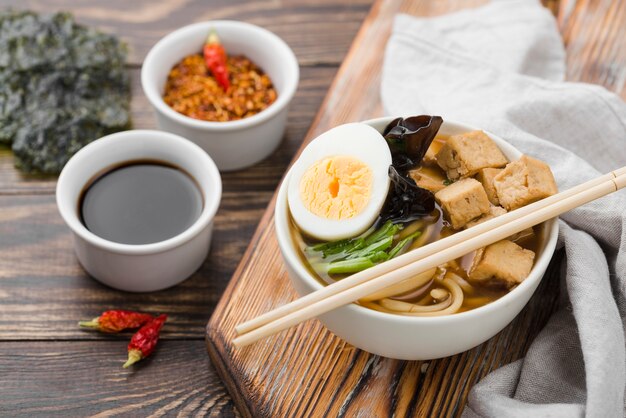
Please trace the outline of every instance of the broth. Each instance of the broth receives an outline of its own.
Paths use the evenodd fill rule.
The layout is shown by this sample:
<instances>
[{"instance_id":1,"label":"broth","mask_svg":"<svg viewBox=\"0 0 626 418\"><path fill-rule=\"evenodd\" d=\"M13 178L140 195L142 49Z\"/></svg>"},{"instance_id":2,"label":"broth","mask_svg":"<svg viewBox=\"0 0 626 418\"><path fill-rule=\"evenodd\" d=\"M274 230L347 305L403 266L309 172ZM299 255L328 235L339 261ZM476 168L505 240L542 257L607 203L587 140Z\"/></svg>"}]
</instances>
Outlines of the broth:
<instances>
[{"instance_id":1,"label":"broth","mask_svg":"<svg viewBox=\"0 0 626 418\"><path fill-rule=\"evenodd\" d=\"M311 274L324 286L331 284L348 276L339 274L332 275L315 267L322 261L326 263L334 261L339 255L331 255L322 259L321 252L311 252L309 248L320 242L302 235L291 219L291 226L292 238L296 247L300 249L299 254L300 258ZM394 245L404 236L418 228L423 231L422 239L418 239L409 247L409 251L453 234L454 230L447 226L440 213L441 209L437 207L438 216L434 214L430 217L411 222L394 238ZM512 289L477 284L471 283L471 292L466 292L461 306L458 312L467 311L491 303L506 294ZM543 237L543 223L533 228L533 235L522 237L514 242L522 247L533 251L537 254L541 248ZM469 283L466 269L467 261L464 257L455 260L444 267L440 265L440 270L437 274L442 276L449 272L453 273ZM420 305L426 305L436 303L433 299L429 297L429 292L433 289L441 287L433 283L424 292L424 296L402 300ZM371 307L372 302L361 304Z\"/></svg>"},{"instance_id":2,"label":"broth","mask_svg":"<svg viewBox=\"0 0 626 418\"><path fill-rule=\"evenodd\" d=\"M112 169L97 177L83 190L79 203L79 209L81 220L85 227L99 237L118 243L138 245L164 241L181 233L191 226L200 216L203 208L203 197L194 179L179 168L161 162L147 161L133 161Z\"/></svg>"},{"instance_id":3,"label":"broth","mask_svg":"<svg viewBox=\"0 0 626 418\"><path fill-rule=\"evenodd\" d=\"M463 291L463 302L456 312L462 312L486 305L498 299L513 289L492 283L470 283L467 272L473 253L439 267L429 284L419 287L419 292L410 291L383 298L403 308L409 304L427 307L439 303L430 293L436 289L446 289L443 282L445 278L452 278ZM299 250L299 256L313 276L324 286L349 276L345 274L329 274L322 266L341 258L343 254L331 254L324 257L323 253L312 249L319 241L302 234L291 218L291 230L293 242ZM404 238L419 229L423 233L413 241L407 251L423 246L456 233L445 220L440 207L436 204L436 209L431 215L406 224L394 237L392 247ZM520 246L538 254L542 247L544 228L542 224L533 228L533 233L509 238ZM417 169L437 179L448 179L444 171L431 160L425 159L422 166ZM358 301L364 306L381 311L398 314L396 310L388 309L380 304L380 300ZM427 152L426 157L438 151L445 143L447 136L438 135ZM374 224L369 231L380 225Z\"/></svg>"}]
</instances>

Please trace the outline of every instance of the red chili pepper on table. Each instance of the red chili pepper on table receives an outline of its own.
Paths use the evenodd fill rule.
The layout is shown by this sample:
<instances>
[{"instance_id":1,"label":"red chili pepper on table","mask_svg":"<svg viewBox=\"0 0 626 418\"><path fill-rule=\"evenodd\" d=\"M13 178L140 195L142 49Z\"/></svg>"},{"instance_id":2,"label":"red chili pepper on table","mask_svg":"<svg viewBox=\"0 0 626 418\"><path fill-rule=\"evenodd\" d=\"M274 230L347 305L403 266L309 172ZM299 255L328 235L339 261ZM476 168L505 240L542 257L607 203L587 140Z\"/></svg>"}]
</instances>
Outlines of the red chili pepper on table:
<instances>
[{"instance_id":1,"label":"red chili pepper on table","mask_svg":"<svg viewBox=\"0 0 626 418\"><path fill-rule=\"evenodd\" d=\"M114 333L130 329L138 328L153 319L152 315L145 313L122 310L109 310L104 312L98 317L95 318L90 321L80 321L78 326L92 328L104 332Z\"/></svg>"},{"instance_id":2,"label":"red chili pepper on table","mask_svg":"<svg viewBox=\"0 0 626 418\"><path fill-rule=\"evenodd\" d=\"M212 29L203 48L203 54L206 66L211 71L217 82L225 91L229 89L230 83L228 74L227 59L227 54L218 37L216 32Z\"/></svg>"},{"instance_id":3,"label":"red chili pepper on table","mask_svg":"<svg viewBox=\"0 0 626 418\"><path fill-rule=\"evenodd\" d=\"M162 314L152 320L141 327L133 336L128 346L128 360L124 363L123 367L126 368L135 363L149 356L154 350L159 337L160 331L167 318L166 314Z\"/></svg>"}]
</instances>

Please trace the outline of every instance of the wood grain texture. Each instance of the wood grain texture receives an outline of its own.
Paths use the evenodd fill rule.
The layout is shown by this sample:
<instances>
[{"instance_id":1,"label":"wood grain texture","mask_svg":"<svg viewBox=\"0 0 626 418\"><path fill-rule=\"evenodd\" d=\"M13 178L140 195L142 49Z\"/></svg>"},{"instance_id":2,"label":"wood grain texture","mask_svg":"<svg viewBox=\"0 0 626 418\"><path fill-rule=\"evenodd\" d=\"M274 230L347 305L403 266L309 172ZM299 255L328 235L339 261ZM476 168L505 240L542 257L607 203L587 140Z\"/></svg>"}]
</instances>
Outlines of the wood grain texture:
<instances>
[{"instance_id":1,"label":"wood grain texture","mask_svg":"<svg viewBox=\"0 0 626 418\"><path fill-rule=\"evenodd\" d=\"M100 284L88 277L77 261L73 252L71 234L58 213L53 195L0 196L0 254L0 340L87 339L107 339L111 336L79 330L76 325L77 319L89 319L112 307L123 307L169 314L168 331L163 338L203 338L205 325L226 284L227 280L245 249L256 224L271 196L270 192L237 192L224 192L221 208L216 217L212 248L203 266L187 280L171 289L144 294L121 292Z\"/></svg>"},{"instance_id":2,"label":"wood grain texture","mask_svg":"<svg viewBox=\"0 0 626 418\"><path fill-rule=\"evenodd\" d=\"M113 290L88 278L77 263L72 251L69 231L62 225L54 203L55 179L22 175L14 169L11 152L0 148L0 349L0 416L219 416L237 416L227 392L209 363L204 344L205 325L247 245L258 221L287 165L300 144L350 43L369 7L371 0L343 0L229 1L173 0L154 2L144 0L96 2L92 0L25 0L19 3L9 0L0 0L0 7L8 6L45 12L71 10L79 21L94 25L105 31L123 36L130 46L132 93L131 111L135 128L156 128L154 116L139 84L139 65L146 52L158 39L177 27L208 18L234 18L264 25L288 41L298 56L301 66L300 83L290 109L286 135L281 146L273 155L250 169L223 175L224 195L217 219L211 252L201 269L185 282L169 290L147 294L133 294ZM78 319L91 317L110 307L169 313L169 320L163 332L163 341L154 357L132 373L124 373L120 367L129 335L121 337L80 331L75 324Z\"/></svg>"},{"instance_id":3,"label":"wood grain texture","mask_svg":"<svg viewBox=\"0 0 626 418\"><path fill-rule=\"evenodd\" d=\"M136 128L155 128L152 112L140 89L138 68L144 55L158 39L179 26L208 18L231 18L260 24L279 34L293 47L301 66L301 83L291 108L285 140L278 152L251 169L223 176L225 195L218 216L211 255L198 273L172 290L141 295L118 292L85 277L70 249L69 232L61 225L53 203L54 179L24 177L13 169L11 153L0 149L0 347L0 416L145 416L182 415L231 416L237 412L205 355L203 327L242 255L258 221L263 215L262 225L270 225L271 213L262 212L289 162L299 146L356 31L370 8L371 0L265 0L261 1L201 0L135 1L51 0L0 0L0 5L42 11L71 10L80 21L120 35L129 43L133 92L132 113ZM422 372L423 364L372 360L365 354L327 337L328 333L319 327L318 334L305 337L323 342L312 354L330 354L325 362L308 364L329 371L342 360L353 366L355 371L346 375L328 408L354 416L363 402L373 405L376 398L365 390L375 385L377 398L384 393L383 382L391 395L372 410L386 417L391 409L416 416L442 411L440 415L455 415L459 408L449 401L462 395L488 368L472 367L472 363L497 364L510 358L489 344L470 356L451 358ZM616 43L623 36L624 2L599 1L548 0L551 9L559 11L559 21L568 45L569 78L602 83L624 94L624 47ZM130 374L118 367L124 356L126 339L76 330L75 320L89 317L111 307L123 307L171 314L156 355ZM414 1L409 12L426 15L443 13L461 4L474 5L481 1ZM311 411L335 381L308 379L312 398L297 397L299 411ZM241 397L254 391L253 382L232 380L231 393L244 412L256 411L257 402ZM369 60L359 75L369 84L365 97L378 96L377 62ZM354 119L380 114L379 106L370 104L368 110L339 108L335 122L346 116ZM258 371L258 387L276 385L285 369ZM258 230L240 271L256 258L249 258L266 228ZM428 385L436 386L451 380L433 400L423 388ZM539 317L525 317L520 328L540 329ZM350 84L354 73L346 72L334 83L338 86ZM291 290L275 287L282 302L294 296ZM342 103L335 87L326 107ZM384 37L388 28L368 21L366 28L373 25ZM276 400L258 412L272 411L272 407L287 405ZM260 301L258 311L270 309L272 300ZM554 296L554 290L545 283L546 303ZM223 361L218 363L223 376L230 376ZM395 6L389 3L383 11L392 14ZM608 10L617 13L611 20L603 14ZM280 388L285 393L290 385Z\"/></svg>"},{"instance_id":4,"label":"wood grain texture","mask_svg":"<svg viewBox=\"0 0 626 418\"><path fill-rule=\"evenodd\" d=\"M560 3L558 20L567 51L567 80L595 83L601 85L626 98L626 5L625 1L601 0L567 0Z\"/></svg>"},{"instance_id":5,"label":"wood grain texture","mask_svg":"<svg viewBox=\"0 0 626 418\"><path fill-rule=\"evenodd\" d=\"M240 350L235 350L231 344L235 325L292 300L296 295L286 277L273 229L273 200L262 219L250 245L207 327L207 349L243 416L459 416L465 404L470 388L490 371L523 356L533 338L541 329L554 308L558 297L558 264L563 255L557 252L541 285L529 304L513 322L493 338L480 346L458 355L430 362L410 362L381 358L356 349L333 335L315 319ZM470 7L483 2L439 1L379 0L375 4L355 40L308 134L307 140L337 124L381 116L379 95L381 60L375 52L383 49L390 30L391 17L399 11L421 16L438 14L463 7ZM600 83L624 96L622 73L625 56L622 15L626 10L626 4L592 0L580 2L546 2L550 9L559 14L559 25L564 34L568 56L568 79Z\"/></svg>"},{"instance_id":6,"label":"wood grain texture","mask_svg":"<svg viewBox=\"0 0 626 418\"><path fill-rule=\"evenodd\" d=\"M229 287L223 299L230 303L218 305L208 327L208 347L212 360L233 396L240 411L245 416L271 417L276 416L456 416L462 411L469 388L483 376L496 368L519 358L550 315L558 294L558 269L552 267L527 307L506 329L481 346L456 356L429 362L408 362L378 357L354 348L329 332L317 320L309 322L240 350L235 350L230 344L234 327L243 317L248 318L293 299L297 295L287 282L282 266L276 264L280 259L277 243L273 236L273 223L258 236L259 244L253 253L248 253L234 276L251 288L257 289L254 297L248 292L241 292L235 287ZM262 272L266 272L274 278L270 285ZM553 261L553 265L559 262L562 255L558 254ZM260 290L271 286L271 291L259 294Z\"/></svg>"},{"instance_id":7,"label":"wood grain texture","mask_svg":"<svg viewBox=\"0 0 626 418\"><path fill-rule=\"evenodd\" d=\"M25 0L17 3L13 0L0 0L0 7L8 7L33 10L44 13L51 13L61 10L70 10L79 22L90 25L119 36L130 45L129 63L139 66L150 49L161 37L183 26L196 22L221 19L244 21L265 27L283 38L293 49L301 65L338 65L342 59L371 4L371 0L345 0L341 2L301 0L264 0L258 1L236 0L174 0L162 1L140 0L133 1L111 0L100 2L89 0L45 0Z\"/></svg>"},{"instance_id":8,"label":"wood grain texture","mask_svg":"<svg viewBox=\"0 0 626 418\"><path fill-rule=\"evenodd\" d=\"M88 416L99 417L122 416L132 417L147 416L180 416L239 417L230 398L224 391L220 382L215 379L212 367L206 355L203 341L165 341L160 344L154 356L145 360L132 370L120 367L124 362L128 336L121 336L115 341L102 341L97 344L86 342L52 342L27 346L22 343L4 342L0 345L0 368L2 375L0 382L0 416L13 416L44 417L73 417Z\"/></svg>"}]
</instances>

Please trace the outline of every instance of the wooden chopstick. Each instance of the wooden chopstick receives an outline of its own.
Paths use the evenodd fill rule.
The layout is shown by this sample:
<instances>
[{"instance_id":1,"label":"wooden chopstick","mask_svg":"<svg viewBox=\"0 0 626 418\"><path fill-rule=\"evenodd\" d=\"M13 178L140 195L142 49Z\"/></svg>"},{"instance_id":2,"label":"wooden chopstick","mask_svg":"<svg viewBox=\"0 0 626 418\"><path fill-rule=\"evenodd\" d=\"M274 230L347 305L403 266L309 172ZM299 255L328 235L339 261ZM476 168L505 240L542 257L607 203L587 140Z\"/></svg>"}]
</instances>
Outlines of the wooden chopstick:
<instances>
[{"instance_id":1,"label":"wooden chopstick","mask_svg":"<svg viewBox=\"0 0 626 418\"><path fill-rule=\"evenodd\" d=\"M508 223L514 219L552 204L564 198L571 196L616 177L613 173L609 173L569 189L565 191L495 218L491 220L432 243L386 262L350 276L291 302L236 326L235 329L238 334L243 334L275 320L285 315L337 293L341 292L405 265L412 260L420 259L444 250L449 247L482 234L494 228Z\"/></svg>"},{"instance_id":2,"label":"wooden chopstick","mask_svg":"<svg viewBox=\"0 0 626 418\"><path fill-rule=\"evenodd\" d=\"M618 190L626 185L626 166L615 171L582 184L568 190L495 218L413 251L342 280L238 326L237 330L243 334L233 340L235 347L242 347L311 318L352 302L427 270L503 239L513 234L557 216L562 213Z\"/></svg>"}]
</instances>

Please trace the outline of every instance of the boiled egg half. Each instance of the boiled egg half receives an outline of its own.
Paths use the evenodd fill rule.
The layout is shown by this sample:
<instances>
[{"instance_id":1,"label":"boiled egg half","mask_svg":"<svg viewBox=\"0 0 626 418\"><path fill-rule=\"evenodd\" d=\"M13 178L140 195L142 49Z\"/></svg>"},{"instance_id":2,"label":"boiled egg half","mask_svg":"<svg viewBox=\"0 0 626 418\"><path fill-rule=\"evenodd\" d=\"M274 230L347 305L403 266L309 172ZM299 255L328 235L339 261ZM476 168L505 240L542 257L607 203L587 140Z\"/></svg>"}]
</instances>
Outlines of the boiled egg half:
<instances>
[{"instance_id":1,"label":"boiled egg half","mask_svg":"<svg viewBox=\"0 0 626 418\"><path fill-rule=\"evenodd\" d=\"M386 199L390 184L388 169L392 162L390 150L383 136L371 126L360 123L351 123L338 126L315 138L303 151L291 169L288 180L288 204L293 220L300 229L309 236L322 240L329 241L355 237L369 228L377 218Z\"/></svg>"}]
</instances>

